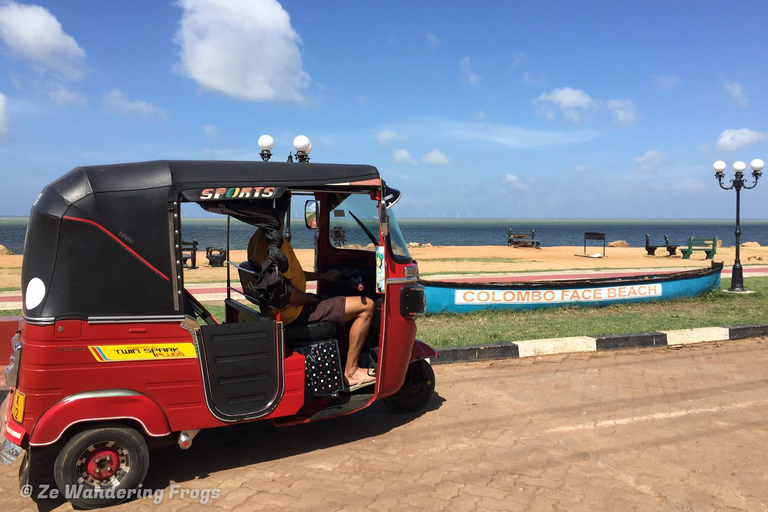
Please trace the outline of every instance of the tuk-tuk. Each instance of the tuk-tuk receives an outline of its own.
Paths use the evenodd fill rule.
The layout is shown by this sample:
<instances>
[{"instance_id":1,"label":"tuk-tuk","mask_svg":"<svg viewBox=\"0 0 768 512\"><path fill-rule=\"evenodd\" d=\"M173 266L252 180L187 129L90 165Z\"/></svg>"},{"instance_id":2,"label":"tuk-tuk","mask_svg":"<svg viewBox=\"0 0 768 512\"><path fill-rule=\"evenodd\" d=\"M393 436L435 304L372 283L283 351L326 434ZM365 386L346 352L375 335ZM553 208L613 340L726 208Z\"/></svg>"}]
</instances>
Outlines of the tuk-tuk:
<instances>
[{"instance_id":1,"label":"tuk-tuk","mask_svg":"<svg viewBox=\"0 0 768 512\"><path fill-rule=\"evenodd\" d=\"M278 426L301 424L348 414L369 407L378 398L396 412L415 411L426 405L434 389L434 375L428 360L438 354L416 338L416 320L426 308L417 265L411 257L390 207L400 193L388 187L373 166L268 161L173 161L78 167L45 187L31 209L22 268L23 315L11 342L13 351L5 376L10 392L0 410L3 433L2 462L9 464L26 449L20 472L20 484L35 484L33 475L50 470L61 495L78 507L93 508L117 503L134 496L147 473L150 449L158 440L177 442L181 449L189 448L200 429L271 419ZM183 202L227 217L227 255L231 255L229 235L231 222L239 221L270 231L270 257L279 256L281 244L273 201L287 193L306 196L306 227L315 229L315 273L337 268L349 278L338 282L319 283L317 292L324 295L363 295L375 303L374 317L361 360L375 374L375 384L350 393L338 384L338 373L318 383L317 368L343 369L348 331L326 321L305 325L283 325L278 306L269 301L280 295L281 270L268 262L261 268L247 262L228 261L224 319L217 319L185 287L182 243L185 219L182 215ZM276 317L265 314L265 308L278 308Z\"/></svg>"}]
</instances>

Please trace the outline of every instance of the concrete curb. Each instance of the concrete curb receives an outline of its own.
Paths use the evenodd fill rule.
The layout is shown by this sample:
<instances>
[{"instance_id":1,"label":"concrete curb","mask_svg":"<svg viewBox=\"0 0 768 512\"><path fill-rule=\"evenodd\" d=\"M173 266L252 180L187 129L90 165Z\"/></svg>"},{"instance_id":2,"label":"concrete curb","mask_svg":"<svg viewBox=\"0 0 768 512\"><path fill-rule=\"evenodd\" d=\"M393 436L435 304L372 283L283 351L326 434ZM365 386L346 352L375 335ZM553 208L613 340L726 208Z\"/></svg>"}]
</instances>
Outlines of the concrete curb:
<instances>
[{"instance_id":1,"label":"concrete curb","mask_svg":"<svg viewBox=\"0 0 768 512\"><path fill-rule=\"evenodd\" d=\"M622 334L593 337L577 337L529 340L479 345L448 347L438 350L439 357L431 360L431 364L445 364L449 363L540 356L567 353L589 352L646 347L686 345L714 341L723 341L753 337L768 336L768 323L754 325L726 327L713 327L655 332Z\"/></svg>"}]
</instances>

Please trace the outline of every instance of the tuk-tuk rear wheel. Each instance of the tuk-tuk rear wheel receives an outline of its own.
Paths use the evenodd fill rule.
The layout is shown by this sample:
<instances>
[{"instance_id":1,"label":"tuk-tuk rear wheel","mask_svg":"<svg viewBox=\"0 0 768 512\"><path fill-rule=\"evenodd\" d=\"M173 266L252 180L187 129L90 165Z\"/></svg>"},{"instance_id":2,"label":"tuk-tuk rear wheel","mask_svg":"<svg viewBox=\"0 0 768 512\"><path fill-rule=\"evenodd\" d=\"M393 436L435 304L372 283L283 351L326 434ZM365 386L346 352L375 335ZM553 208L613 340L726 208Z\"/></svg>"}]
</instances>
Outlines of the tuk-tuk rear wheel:
<instances>
[{"instance_id":1,"label":"tuk-tuk rear wheel","mask_svg":"<svg viewBox=\"0 0 768 512\"><path fill-rule=\"evenodd\" d=\"M54 467L54 475L57 486L64 497L68 497L73 506L90 509L117 504L128 498L128 490L135 488L142 482L146 475L149 463L149 453L146 442L141 434L132 428L122 427L104 427L86 430L75 435L67 442L57 457ZM73 492L80 487L82 492ZM73 499L73 494L81 496ZM105 493L99 498L99 492Z\"/></svg>"},{"instance_id":2,"label":"tuk-tuk rear wheel","mask_svg":"<svg viewBox=\"0 0 768 512\"><path fill-rule=\"evenodd\" d=\"M403 386L393 395L384 399L384 403L395 413L405 413L414 412L424 407L431 397L435 387L435 374L430 364L426 360L413 361L409 366Z\"/></svg>"}]
</instances>

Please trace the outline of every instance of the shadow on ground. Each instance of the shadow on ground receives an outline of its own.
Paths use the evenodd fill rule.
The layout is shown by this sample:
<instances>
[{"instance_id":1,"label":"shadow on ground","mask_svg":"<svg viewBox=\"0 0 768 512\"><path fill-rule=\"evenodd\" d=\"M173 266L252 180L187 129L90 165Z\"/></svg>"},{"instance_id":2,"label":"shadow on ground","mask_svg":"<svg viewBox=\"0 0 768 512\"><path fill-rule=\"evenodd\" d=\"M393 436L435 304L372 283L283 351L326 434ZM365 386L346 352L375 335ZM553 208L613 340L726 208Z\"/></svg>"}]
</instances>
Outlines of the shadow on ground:
<instances>
[{"instance_id":1,"label":"shadow on ground","mask_svg":"<svg viewBox=\"0 0 768 512\"><path fill-rule=\"evenodd\" d=\"M425 413L439 409L445 400L435 392L425 408L415 413L397 414L392 412L380 401L358 413L308 424L288 427L275 427L271 421L261 421L201 431L189 450L179 450L174 438L171 445L151 451L149 472L143 483L143 489L166 489L172 483L182 483L198 479L203 479L214 473L234 468L243 467L311 452L318 452L317 457L321 458L324 449L379 436L417 419ZM38 476L39 480L54 487L52 471L56 454L42 453L39 461L42 471ZM62 499L33 499L39 512L51 512L66 502Z\"/></svg>"},{"instance_id":2,"label":"shadow on ground","mask_svg":"<svg viewBox=\"0 0 768 512\"><path fill-rule=\"evenodd\" d=\"M406 414L393 414L381 401L358 413L309 424L286 427L274 427L271 422L259 422L203 431L196 437L193 446L187 450L181 450L173 445L153 452L150 468L144 483L144 488L157 489L167 488L172 481L178 483L205 478L215 472L246 466L312 452L320 452L324 449L378 436L415 420L427 412L437 410L445 400L435 392L426 407L419 412ZM323 453L317 453L319 459Z\"/></svg>"}]
</instances>

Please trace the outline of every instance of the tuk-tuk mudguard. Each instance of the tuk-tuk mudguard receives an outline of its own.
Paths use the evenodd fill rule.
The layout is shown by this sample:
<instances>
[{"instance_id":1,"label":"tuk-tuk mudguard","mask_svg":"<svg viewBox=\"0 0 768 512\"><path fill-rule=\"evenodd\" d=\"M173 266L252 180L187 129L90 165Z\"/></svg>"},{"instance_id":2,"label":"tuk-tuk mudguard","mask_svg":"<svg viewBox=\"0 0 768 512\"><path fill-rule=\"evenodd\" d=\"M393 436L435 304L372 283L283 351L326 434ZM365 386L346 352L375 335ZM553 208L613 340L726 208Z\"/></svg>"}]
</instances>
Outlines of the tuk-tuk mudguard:
<instances>
[{"instance_id":1,"label":"tuk-tuk mudguard","mask_svg":"<svg viewBox=\"0 0 768 512\"><path fill-rule=\"evenodd\" d=\"M425 359L439 357L437 352L432 348L420 340L416 339L413 346L411 356L411 362L413 362Z\"/></svg>"},{"instance_id":2,"label":"tuk-tuk mudguard","mask_svg":"<svg viewBox=\"0 0 768 512\"><path fill-rule=\"evenodd\" d=\"M128 420L140 424L145 434L151 437L163 437L171 433L168 421L162 409L154 400L143 394L129 390L116 389L79 393L65 398L47 410L34 425L30 438L30 446L43 446L52 444L59 440L63 433L72 426L77 424L115 420Z\"/></svg>"}]
</instances>

